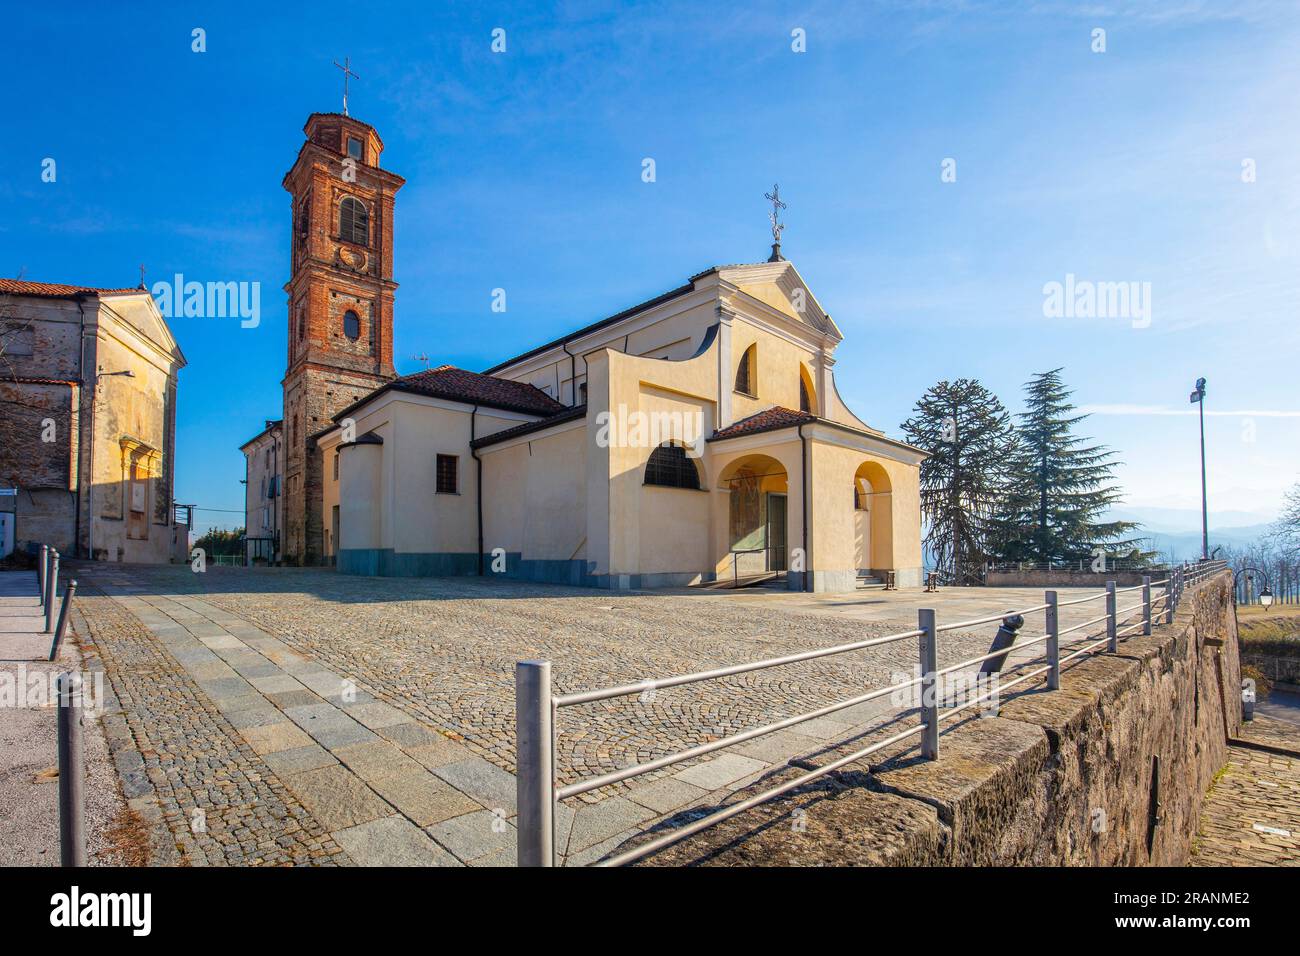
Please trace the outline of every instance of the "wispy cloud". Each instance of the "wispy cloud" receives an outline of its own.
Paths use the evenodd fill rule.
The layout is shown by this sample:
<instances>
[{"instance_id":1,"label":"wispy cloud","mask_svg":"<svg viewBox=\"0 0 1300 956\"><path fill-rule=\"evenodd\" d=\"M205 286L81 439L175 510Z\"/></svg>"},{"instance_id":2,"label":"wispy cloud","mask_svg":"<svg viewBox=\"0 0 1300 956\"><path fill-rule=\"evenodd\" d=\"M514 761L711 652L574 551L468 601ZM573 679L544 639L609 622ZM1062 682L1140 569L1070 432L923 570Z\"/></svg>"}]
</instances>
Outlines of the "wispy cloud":
<instances>
[{"instance_id":1,"label":"wispy cloud","mask_svg":"<svg viewBox=\"0 0 1300 956\"><path fill-rule=\"evenodd\" d=\"M1078 411L1083 414L1117 416L1193 416L1199 414L1195 408L1183 409L1157 405L1127 404L1093 404L1079 406ZM1236 418L1300 418L1300 410L1258 409L1230 410L1208 410L1204 411L1207 418L1212 416Z\"/></svg>"}]
</instances>

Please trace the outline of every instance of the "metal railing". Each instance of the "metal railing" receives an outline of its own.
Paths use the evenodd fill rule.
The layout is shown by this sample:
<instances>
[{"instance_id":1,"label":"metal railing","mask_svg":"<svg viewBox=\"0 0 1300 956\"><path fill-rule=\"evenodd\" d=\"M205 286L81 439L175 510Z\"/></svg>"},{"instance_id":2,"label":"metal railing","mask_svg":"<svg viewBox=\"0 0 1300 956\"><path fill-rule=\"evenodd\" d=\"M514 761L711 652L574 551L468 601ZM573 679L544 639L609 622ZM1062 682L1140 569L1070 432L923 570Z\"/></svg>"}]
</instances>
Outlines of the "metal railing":
<instances>
[{"instance_id":1,"label":"metal railing","mask_svg":"<svg viewBox=\"0 0 1300 956\"><path fill-rule=\"evenodd\" d=\"M1094 559L1079 559L1070 561L1026 562L990 562L984 565L985 572L1008 572L1049 570L1091 572ZM1094 572L1101 575L1111 572L1128 571L1145 571L1158 573L1169 570L1169 566L1162 563L1151 563L1132 559L1106 557L1104 568Z\"/></svg>"},{"instance_id":2,"label":"metal railing","mask_svg":"<svg viewBox=\"0 0 1300 956\"><path fill-rule=\"evenodd\" d=\"M783 575L787 575L787 570L783 568L775 569L771 568L774 556L785 550L768 546L764 547L733 549L729 552L731 556L733 589L740 588L739 559L741 555L752 554L764 554L764 569L760 571L746 571L746 578L774 576L773 580L784 580Z\"/></svg>"},{"instance_id":3,"label":"metal railing","mask_svg":"<svg viewBox=\"0 0 1300 956\"><path fill-rule=\"evenodd\" d=\"M1149 636L1159 611L1169 624L1185 590L1226 567L1225 561L1173 568L1167 578L1154 582L1147 576L1140 585L1118 589L1112 580L1102 593L1061 601L1057 591L1045 591L1043 604L969 620L938 625L934 608L918 609L918 628L865 640L698 672L567 694L553 694L550 661L524 661L516 663L518 862L520 866L555 866L554 823L559 802L849 708L919 687L918 724L741 801L727 805L670 832L598 862L597 866L617 866L633 862L738 814L780 796L894 744L919 735L922 757L931 761L939 758L939 725L1032 679L1045 676L1048 690L1059 689L1062 665L1106 646L1111 653L1117 651L1120 638L1138 630ZM556 784L555 731L559 709L624 697L884 646L916 638L919 668L917 676L804 713L563 786ZM939 634L1000 622L1007 628L1012 620L1041 611L1045 613L1046 633L940 669L938 665ZM1011 672L1039 662L1043 664L1007 682L995 681L992 690L945 708L940 689L941 677L1041 644L1043 655L1005 665ZM1059 625L1059 609L1105 599L1104 614L1062 630ZM1068 641L1068 654L1062 656L1061 638L1105 623L1103 636L1084 634ZM1139 602L1119 608L1120 596L1141 591ZM1119 622L1135 611L1142 612L1139 621L1120 627ZM1163 594L1153 598L1152 586L1163 585Z\"/></svg>"}]
</instances>

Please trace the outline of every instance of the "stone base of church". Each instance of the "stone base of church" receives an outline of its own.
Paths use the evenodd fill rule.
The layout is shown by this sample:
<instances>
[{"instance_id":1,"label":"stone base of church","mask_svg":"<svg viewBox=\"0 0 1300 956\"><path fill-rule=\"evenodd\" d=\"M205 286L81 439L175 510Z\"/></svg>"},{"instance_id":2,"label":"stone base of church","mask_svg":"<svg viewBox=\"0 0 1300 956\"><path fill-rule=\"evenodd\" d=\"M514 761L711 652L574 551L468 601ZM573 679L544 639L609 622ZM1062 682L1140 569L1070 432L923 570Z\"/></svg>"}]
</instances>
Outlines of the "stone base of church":
<instances>
[{"instance_id":1,"label":"stone base of church","mask_svg":"<svg viewBox=\"0 0 1300 956\"><path fill-rule=\"evenodd\" d=\"M504 568L500 568L502 556L483 555L484 575L509 579L611 590L627 590L689 586L714 580L716 576L710 572L670 572L646 574L593 574L587 561L576 559L525 559L517 552L504 554ZM335 565L340 573L368 576L449 577L478 575L478 559L473 553L399 553L389 549L341 549Z\"/></svg>"},{"instance_id":2,"label":"stone base of church","mask_svg":"<svg viewBox=\"0 0 1300 956\"><path fill-rule=\"evenodd\" d=\"M685 587L714 582L718 576L712 572L662 572L639 574L593 574L588 561L577 559L526 559L516 552L495 556L489 553L483 556L484 576L608 590L630 590ZM389 549L342 549L337 556L336 567L340 573L368 576L430 577L477 576L478 560L474 553L399 553ZM857 590L858 569L838 570L815 570L811 572L813 593L848 593ZM897 569L895 579L899 588L921 587L923 582L923 569L919 568ZM805 573L789 572L785 585L791 590L802 591L805 587ZM883 579L883 572L875 573Z\"/></svg>"}]
</instances>

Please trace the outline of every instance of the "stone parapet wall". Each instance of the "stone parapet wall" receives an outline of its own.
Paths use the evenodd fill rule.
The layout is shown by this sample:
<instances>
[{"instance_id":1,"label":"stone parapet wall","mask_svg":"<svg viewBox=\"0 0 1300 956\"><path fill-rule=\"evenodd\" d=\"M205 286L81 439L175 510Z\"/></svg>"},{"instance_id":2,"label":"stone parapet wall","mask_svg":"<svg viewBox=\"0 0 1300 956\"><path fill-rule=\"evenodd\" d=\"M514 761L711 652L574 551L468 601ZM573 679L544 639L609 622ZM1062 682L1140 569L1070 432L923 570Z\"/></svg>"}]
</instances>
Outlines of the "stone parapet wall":
<instances>
[{"instance_id":1,"label":"stone parapet wall","mask_svg":"<svg viewBox=\"0 0 1300 956\"><path fill-rule=\"evenodd\" d=\"M1150 576L1154 582L1163 581L1169 573L1164 569L1136 570L1110 570L1103 572L1082 571L1065 569L1024 570L990 571L986 574L985 585L992 587L1089 587L1102 588L1111 580L1121 587L1142 585L1144 576Z\"/></svg>"},{"instance_id":2,"label":"stone parapet wall","mask_svg":"<svg viewBox=\"0 0 1300 956\"><path fill-rule=\"evenodd\" d=\"M1241 664L1255 667L1273 682L1295 685L1300 685L1300 656L1290 656L1254 651L1242 651Z\"/></svg>"},{"instance_id":3,"label":"stone parapet wall","mask_svg":"<svg viewBox=\"0 0 1300 956\"><path fill-rule=\"evenodd\" d=\"M654 857L653 864L764 865L1181 865L1187 862L1205 793L1227 758L1227 738L1239 736L1241 717L1238 647L1229 576L1226 572L1187 592L1172 624L1122 642L1119 653L1086 657L1066 666L1060 691L1037 690L1008 699L996 717L973 716L942 733L938 761L922 760L914 747L897 746L867 772L861 767L723 823ZM772 785L770 779L754 785L753 793Z\"/></svg>"}]
</instances>

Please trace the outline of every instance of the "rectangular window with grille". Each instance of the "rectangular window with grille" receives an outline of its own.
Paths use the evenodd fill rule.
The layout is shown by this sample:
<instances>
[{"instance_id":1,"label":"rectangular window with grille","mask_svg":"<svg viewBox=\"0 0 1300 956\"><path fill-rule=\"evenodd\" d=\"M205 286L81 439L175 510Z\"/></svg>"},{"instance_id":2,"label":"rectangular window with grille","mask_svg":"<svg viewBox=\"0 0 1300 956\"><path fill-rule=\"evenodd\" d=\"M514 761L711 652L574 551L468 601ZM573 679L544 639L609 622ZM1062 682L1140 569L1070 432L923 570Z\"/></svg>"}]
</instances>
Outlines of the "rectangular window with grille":
<instances>
[{"instance_id":1,"label":"rectangular window with grille","mask_svg":"<svg viewBox=\"0 0 1300 956\"><path fill-rule=\"evenodd\" d=\"M458 456L439 454L436 457L436 492L440 494L458 494Z\"/></svg>"}]
</instances>

